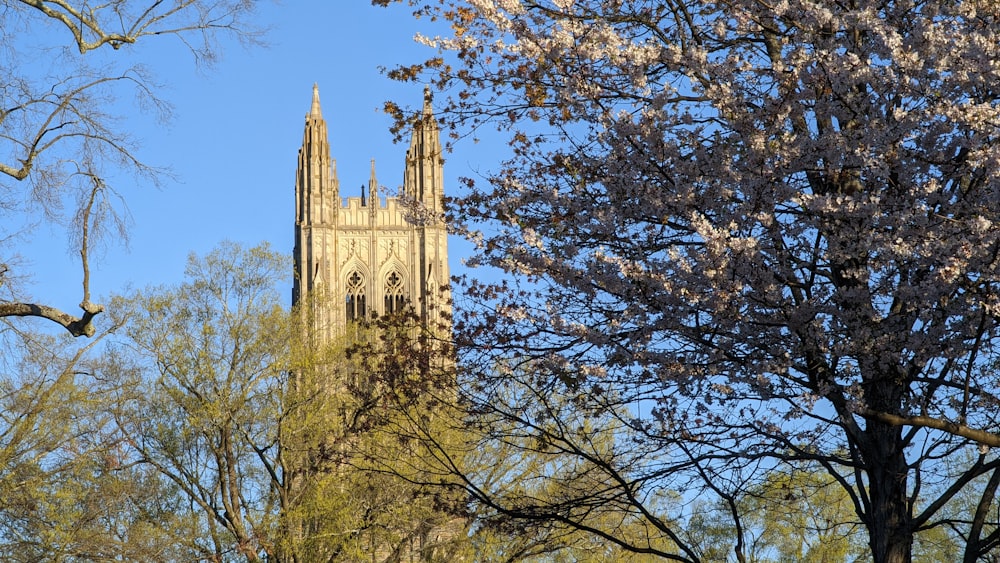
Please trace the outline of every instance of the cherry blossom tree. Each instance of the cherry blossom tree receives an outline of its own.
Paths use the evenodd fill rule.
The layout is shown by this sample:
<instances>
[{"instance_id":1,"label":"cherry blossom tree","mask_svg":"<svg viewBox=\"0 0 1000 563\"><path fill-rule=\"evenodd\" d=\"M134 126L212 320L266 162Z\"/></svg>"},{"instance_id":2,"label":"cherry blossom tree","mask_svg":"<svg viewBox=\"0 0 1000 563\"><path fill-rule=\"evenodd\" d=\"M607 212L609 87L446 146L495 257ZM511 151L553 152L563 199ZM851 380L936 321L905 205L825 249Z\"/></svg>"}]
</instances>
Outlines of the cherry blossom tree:
<instances>
[{"instance_id":1,"label":"cherry blossom tree","mask_svg":"<svg viewBox=\"0 0 1000 563\"><path fill-rule=\"evenodd\" d=\"M822 468L848 493L876 563L910 562L916 536L946 526L965 541L965 562L975 561L997 547L995 484L1000 476L997 363L1000 251L1000 5L982 1L648 0L447 0L435 5L412 1L418 15L445 19L453 33L423 40L444 52L424 63L392 70L398 80L427 80L448 99L436 103L458 137L494 127L508 141L512 155L484 179L468 179L466 191L451 205L453 222L479 242L475 265L496 267L509 274L506 282L468 281L456 324L469 366L519 364L523 369L501 370L470 399L487 407L506 372L530 392L517 397L535 401L556 391L575 397L577 410L600 416L608 404L627 405L628 443L655 456L647 466L663 466L670 457L688 457L675 471L702 475L683 495L728 494L784 464L806 462ZM641 515L643 497L660 486L635 460L620 482ZM962 519L945 516L957 495L978 500ZM536 409L530 425L557 424L559 411ZM697 551L676 549L663 557L697 561Z\"/></svg>"}]
</instances>

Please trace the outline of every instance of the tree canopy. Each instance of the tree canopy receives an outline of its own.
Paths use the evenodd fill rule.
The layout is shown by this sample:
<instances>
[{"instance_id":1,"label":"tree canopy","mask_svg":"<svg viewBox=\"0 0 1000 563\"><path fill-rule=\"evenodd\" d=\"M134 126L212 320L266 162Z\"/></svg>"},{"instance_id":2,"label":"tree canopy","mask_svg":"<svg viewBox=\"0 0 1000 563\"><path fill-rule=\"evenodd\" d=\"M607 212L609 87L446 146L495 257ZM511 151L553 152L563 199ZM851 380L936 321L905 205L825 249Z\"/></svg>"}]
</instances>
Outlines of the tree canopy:
<instances>
[{"instance_id":1,"label":"tree canopy","mask_svg":"<svg viewBox=\"0 0 1000 563\"><path fill-rule=\"evenodd\" d=\"M459 338L471 371L501 359L527 368L499 373L534 401L557 391L578 398L578 407L596 417L615 412L643 462L617 466L619 494L664 532L675 529L659 511L643 509L646 496L687 476L687 495L709 493L729 502L737 525L741 517L736 499L750 483L787 463L815 463L844 489L869 536L870 555L878 563L910 561L914 537L946 526L964 539L966 561L974 561L996 545L994 486L969 487L979 476L996 475L1000 462L989 449L1000 445L995 393L1000 234L1000 106L998 102L1000 7L993 2L860 0L834 3L813 1L469 0L428 5L413 1L417 15L444 18L451 26L451 35L424 39L444 54L391 72L400 80L426 80L447 96L439 112L458 137L492 126L509 142L512 156L484 178L466 180L467 191L452 202L452 220L480 243L473 264L498 268L520 281L467 281L465 302L484 305L458 316ZM524 409L480 385L470 400L505 412L535 436L559 425L560 411ZM976 509L960 520L941 509L963 492L977 496ZM699 561L697 550L682 543L658 553L670 560ZM742 561L747 547L738 540L733 553ZM650 545L621 540L640 552Z\"/></svg>"}]
</instances>

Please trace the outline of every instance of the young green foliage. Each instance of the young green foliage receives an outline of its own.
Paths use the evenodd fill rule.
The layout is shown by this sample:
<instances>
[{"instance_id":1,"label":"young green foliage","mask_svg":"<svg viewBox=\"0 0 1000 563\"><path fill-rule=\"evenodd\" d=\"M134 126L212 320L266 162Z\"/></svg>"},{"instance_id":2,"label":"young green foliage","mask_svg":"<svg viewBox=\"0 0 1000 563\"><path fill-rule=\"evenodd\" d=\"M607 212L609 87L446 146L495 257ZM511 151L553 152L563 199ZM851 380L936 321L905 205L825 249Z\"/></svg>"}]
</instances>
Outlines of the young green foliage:
<instances>
[{"instance_id":1,"label":"young green foliage","mask_svg":"<svg viewBox=\"0 0 1000 563\"><path fill-rule=\"evenodd\" d=\"M257 561L275 552L275 534L279 500L275 493L281 486L279 422L285 414L283 402L289 351L289 319L275 288L288 271L287 259L264 246L247 249L227 242L204 258L191 257L186 271L187 281L174 288L151 288L115 300L115 306L129 317L118 346L109 352L103 368L117 396L111 412L116 429L128 445L132 461L155 469L187 501L194 527L184 541L188 548L208 558L225 558L234 553L248 561Z\"/></svg>"},{"instance_id":2,"label":"young green foliage","mask_svg":"<svg viewBox=\"0 0 1000 563\"><path fill-rule=\"evenodd\" d=\"M296 352L289 403L296 410L286 421L283 444L286 474L290 476L289 501L283 516L288 560L307 561L317 558L342 560L412 558L422 561L460 561L466 544L463 502L423 472L423 450L408 427L414 420L427 421L436 416L442 381L441 347L430 347L424 330L410 312L349 326L337 339L326 343L310 332L316 328L309 312L322 305L309 301L299 304Z\"/></svg>"}]
</instances>

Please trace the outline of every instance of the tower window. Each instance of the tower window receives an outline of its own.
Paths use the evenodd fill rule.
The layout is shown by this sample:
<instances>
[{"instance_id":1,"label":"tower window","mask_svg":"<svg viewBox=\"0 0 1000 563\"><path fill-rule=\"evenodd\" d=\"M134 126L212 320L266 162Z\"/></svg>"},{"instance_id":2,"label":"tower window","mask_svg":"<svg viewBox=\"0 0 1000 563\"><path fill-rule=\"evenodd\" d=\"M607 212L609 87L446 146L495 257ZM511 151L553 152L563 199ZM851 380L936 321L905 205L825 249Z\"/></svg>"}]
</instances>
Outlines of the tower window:
<instances>
[{"instance_id":1,"label":"tower window","mask_svg":"<svg viewBox=\"0 0 1000 563\"><path fill-rule=\"evenodd\" d=\"M346 287L346 317L348 322L364 319L366 313L366 305L364 277L358 271L354 271L347 276Z\"/></svg>"},{"instance_id":2,"label":"tower window","mask_svg":"<svg viewBox=\"0 0 1000 563\"><path fill-rule=\"evenodd\" d=\"M384 301L384 309L386 314L391 314L402 310L404 304L403 279L401 275L395 271L391 271L385 278Z\"/></svg>"}]
</instances>

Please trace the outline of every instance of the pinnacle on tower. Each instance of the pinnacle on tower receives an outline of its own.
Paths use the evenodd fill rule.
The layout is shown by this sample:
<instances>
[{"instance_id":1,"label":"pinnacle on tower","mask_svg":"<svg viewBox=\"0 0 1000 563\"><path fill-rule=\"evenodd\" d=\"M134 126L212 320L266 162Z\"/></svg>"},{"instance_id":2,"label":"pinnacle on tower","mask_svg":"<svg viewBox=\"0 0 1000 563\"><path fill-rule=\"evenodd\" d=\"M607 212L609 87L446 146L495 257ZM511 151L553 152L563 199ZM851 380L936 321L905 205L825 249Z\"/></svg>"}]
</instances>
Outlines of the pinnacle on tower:
<instances>
[{"instance_id":1,"label":"pinnacle on tower","mask_svg":"<svg viewBox=\"0 0 1000 563\"><path fill-rule=\"evenodd\" d=\"M424 89L423 100L423 113L425 116L429 116L433 114L432 101L432 94L429 86L425 85Z\"/></svg>"},{"instance_id":2,"label":"pinnacle on tower","mask_svg":"<svg viewBox=\"0 0 1000 563\"><path fill-rule=\"evenodd\" d=\"M296 229L294 250L296 267L296 276L293 283L293 303L308 295L317 283L330 279L329 272L319 271L331 259L323 241L330 238L329 229L336 221L339 198L335 170L330 160L327 127L320 110L318 86L314 83L311 109L305 117L302 145L298 152L298 163L295 179L295 219Z\"/></svg>"},{"instance_id":3,"label":"pinnacle on tower","mask_svg":"<svg viewBox=\"0 0 1000 563\"><path fill-rule=\"evenodd\" d=\"M433 114L431 89L425 85L422 114L412 123L414 127L409 150L406 156L406 170L404 176L404 192L419 201L432 213L441 212L443 191L442 186L442 150L438 125Z\"/></svg>"},{"instance_id":4,"label":"pinnacle on tower","mask_svg":"<svg viewBox=\"0 0 1000 563\"><path fill-rule=\"evenodd\" d=\"M375 166L375 161L373 157L371 160L371 169L369 183L369 199L370 199L373 213L379 204L378 187L378 183L376 179Z\"/></svg>"},{"instance_id":5,"label":"pinnacle on tower","mask_svg":"<svg viewBox=\"0 0 1000 563\"><path fill-rule=\"evenodd\" d=\"M415 199L427 212L428 220L410 221L406 205L389 195L385 206L381 205L378 180L373 158L367 185L361 184L360 198L348 196L344 202L340 196L336 162L331 158L326 123L321 113L318 85L314 84L310 111L306 116L296 175L295 268L293 294L295 302L312 294L329 305L314 310L317 333L328 339L344 331L352 320L362 318L368 312L380 314L394 310L401 300L408 301L420 318L430 321L438 318L446 310L447 294L440 289L448 281L447 232L442 218L443 186L442 158L438 127L432 112L430 88L424 90L423 113L413 124L413 135L404 165L403 178L404 194ZM347 309L343 304L353 296L361 308ZM353 286L350 281L354 274L360 282ZM394 282L387 286L390 273Z\"/></svg>"},{"instance_id":6,"label":"pinnacle on tower","mask_svg":"<svg viewBox=\"0 0 1000 563\"><path fill-rule=\"evenodd\" d=\"M314 82L313 88L312 103L309 115L311 117L318 118L322 118L322 115L320 107L320 100L319 95L318 84Z\"/></svg>"}]
</instances>

